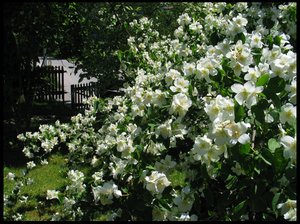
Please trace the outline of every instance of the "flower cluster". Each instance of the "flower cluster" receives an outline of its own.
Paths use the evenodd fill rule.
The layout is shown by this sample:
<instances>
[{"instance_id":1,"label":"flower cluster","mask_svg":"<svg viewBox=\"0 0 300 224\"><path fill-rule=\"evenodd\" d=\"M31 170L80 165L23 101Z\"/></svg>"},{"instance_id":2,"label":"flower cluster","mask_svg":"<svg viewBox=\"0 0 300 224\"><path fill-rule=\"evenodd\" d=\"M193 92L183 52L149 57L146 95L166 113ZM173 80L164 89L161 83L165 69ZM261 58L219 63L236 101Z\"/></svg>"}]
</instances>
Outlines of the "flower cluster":
<instances>
[{"instance_id":1,"label":"flower cluster","mask_svg":"<svg viewBox=\"0 0 300 224\"><path fill-rule=\"evenodd\" d=\"M136 35L128 38L128 50L115 52L121 62L121 66L133 80L124 85L123 93L112 98L104 99L92 97L86 101L90 107L82 114L72 117L70 124L40 125L40 132L22 134L17 137L25 143L30 143L23 150L25 155L31 158L41 149L48 153L61 142L67 146L70 158L68 176L72 182L65 190L66 197L62 200L59 192L52 190L47 191L47 199L58 199L63 202L65 214L60 217L79 218L85 212L97 216L100 207L110 209L109 220L121 219L133 220L137 217L147 220L236 220L255 219L255 213L261 210L264 221L280 215L285 219L296 220L296 210L293 201L296 195L291 190L295 185L294 171L297 166L296 137L296 54L292 45L294 37L293 22L288 21L297 6L293 3L268 9L260 3L237 3L233 5L224 3L202 3L195 9L189 8L176 20L179 26L174 32L174 39L169 36L160 37L159 33L152 29L151 19L143 18L129 23L131 28L136 30ZM174 170L184 173L188 183L174 187L172 176ZM275 188L282 189L273 198L271 193ZM283 31L282 22L289 24L288 29ZM28 162L28 168L34 168L35 162ZM79 171L84 164L88 171ZM92 205L84 210L83 204ZM13 175L9 173L8 178L13 179ZM273 206L277 202L278 210ZM270 209L275 215L270 216ZM285 210L278 213L279 208ZM55 214L55 220L60 214ZM48 163L43 159L42 164Z\"/></svg>"}]
</instances>

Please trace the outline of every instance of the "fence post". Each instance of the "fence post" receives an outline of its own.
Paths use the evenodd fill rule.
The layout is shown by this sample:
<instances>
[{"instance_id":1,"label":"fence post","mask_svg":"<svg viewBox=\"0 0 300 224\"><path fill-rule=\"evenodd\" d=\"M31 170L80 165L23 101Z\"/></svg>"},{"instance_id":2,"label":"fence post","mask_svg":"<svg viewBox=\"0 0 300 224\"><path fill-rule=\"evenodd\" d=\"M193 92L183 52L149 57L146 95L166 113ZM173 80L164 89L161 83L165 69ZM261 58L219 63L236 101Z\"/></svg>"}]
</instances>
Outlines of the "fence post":
<instances>
[{"instance_id":1,"label":"fence post","mask_svg":"<svg viewBox=\"0 0 300 224\"><path fill-rule=\"evenodd\" d=\"M62 90L63 94L62 92L63 105L65 101L64 93L65 95L64 88L64 68L62 65L62 74L61 72L62 76Z\"/></svg>"}]
</instances>

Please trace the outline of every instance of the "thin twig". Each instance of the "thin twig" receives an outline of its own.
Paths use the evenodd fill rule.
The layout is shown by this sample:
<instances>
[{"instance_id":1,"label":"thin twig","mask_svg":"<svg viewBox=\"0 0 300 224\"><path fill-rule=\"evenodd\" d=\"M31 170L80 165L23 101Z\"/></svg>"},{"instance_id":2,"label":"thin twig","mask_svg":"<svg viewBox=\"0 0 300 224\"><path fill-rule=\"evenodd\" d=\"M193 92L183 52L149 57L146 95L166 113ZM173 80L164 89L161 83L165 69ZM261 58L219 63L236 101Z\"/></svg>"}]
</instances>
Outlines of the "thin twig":
<instances>
[{"instance_id":1,"label":"thin twig","mask_svg":"<svg viewBox=\"0 0 300 224\"><path fill-rule=\"evenodd\" d=\"M116 17L121 26L125 28L126 31L129 36L132 37L128 30L123 26L123 24L120 20L116 12L115 11L114 7L110 1L109 3L110 5L114 13L114 14ZM136 42L134 42L139 52L140 52L140 48L139 50L138 46Z\"/></svg>"},{"instance_id":2,"label":"thin twig","mask_svg":"<svg viewBox=\"0 0 300 224\"><path fill-rule=\"evenodd\" d=\"M254 149L255 143L254 143L256 135L256 129L253 130L252 139L252 146L251 144L252 148L253 149Z\"/></svg>"}]
</instances>

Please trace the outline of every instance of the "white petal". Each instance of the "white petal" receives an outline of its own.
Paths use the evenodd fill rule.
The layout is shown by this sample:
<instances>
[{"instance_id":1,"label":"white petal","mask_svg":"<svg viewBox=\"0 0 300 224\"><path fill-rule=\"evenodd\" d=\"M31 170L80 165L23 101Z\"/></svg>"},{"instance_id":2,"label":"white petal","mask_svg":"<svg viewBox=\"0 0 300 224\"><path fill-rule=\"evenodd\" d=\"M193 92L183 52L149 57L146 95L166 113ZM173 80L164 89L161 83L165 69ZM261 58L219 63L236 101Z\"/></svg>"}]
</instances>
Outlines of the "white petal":
<instances>
[{"instance_id":1,"label":"white petal","mask_svg":"<svg viewBox=\"0 0 300 224\"><path fill-rule=\"evenodd\" d=\"M250 141L250 139L249 134L242 134L238 139L238 140L241 144L245 144Z\"/></svg>"},{"instance_id":2,"label":"white petal","mask_svg":"<svg viewBox=\"0 0 300 224\"><path fill-rule=\"evenodd\" d=\"M231 87L232 91L236 93L240 93L242 90L243 92L244 86L240 84L233 84Z\"/></svg>"}]
</instances>

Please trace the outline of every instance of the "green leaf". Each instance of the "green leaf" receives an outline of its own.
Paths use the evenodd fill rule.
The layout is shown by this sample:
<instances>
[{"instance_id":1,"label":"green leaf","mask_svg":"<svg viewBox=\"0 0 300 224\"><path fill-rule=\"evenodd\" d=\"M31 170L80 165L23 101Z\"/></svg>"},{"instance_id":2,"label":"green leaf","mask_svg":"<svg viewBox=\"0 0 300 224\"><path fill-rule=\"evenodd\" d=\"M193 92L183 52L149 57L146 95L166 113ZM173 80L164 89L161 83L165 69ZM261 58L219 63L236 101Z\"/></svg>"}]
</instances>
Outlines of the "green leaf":
<instances>
[{"instance_id":1,"label":"green leaf","mask_svg":"<svg viewBox=\"0 0 300 224\"><path fill-rule=\"evenodd\" d=\"M275 107L280 110L281 108L281 101L279 97L275 94L272 94L271 98L273 102Z\"/></svg>"},{"instance_id":2,"label":"green leaf","mask_svg":"<svg viewBox=\"0 0 300 224\"><path fill-rule=\"evenodd\" d=\"M272 165L271 163L273 155L272 154L269 149L265 148L262 148L261 151L261 155L260 157L266 164L271 165Z\"/></svg>"},{"instance_id":3,"label":"green leaf","mask_svg":"<svg viewBox=\"0 0 300 224\"><path fill-rule=\"evenodd\" d=\"M95 100L97 101L94 101L94 108L96 112L98 108L99 101Z\"/></svg>"},{"instance_id":4,"label":"green leaf","mask_svg":"<svg viewBox=\"0 0 300 224\"><path fill-rule=\"evenodd\" d=\"M282 92L285 88L285 86L286 84L284 79L277 76L275 77L270 79L268 85L268 87L267 87L270 91L274 93L274 92L277 93Z\"/></svg>"},{"instance_id":5,"label":"green leaf","mask_svg":"<svg viewBox=\"0 0 300 224\"><path fill-rule=\"evenodd\" d=\"M271 215L264 213L263 214L263 220L268 221L275 221L275 220Z\"/></svg>"},{"instance_id":6,"label":"green leaf","mask_svg":"<svg viewBox=\"0 0 300 224\"><path fill-rule=\"evenodd\" d=\"M259 180L257 184L257 187L256 196L260 197L265 191L266 187L266 182L262 180Z\"/></svg>"},{"instance_id":7,"label":"green leaf","mask_svg":"<svg viewBox=\"0 0 300 224\"><path fill-rule=\"evenodd\" d=\"M281 146L280 143L277 142L276 139L272 138L268 140L268 147L272 153L274 153L276 149L280 147Z\"/></svg>"},{"instance_id":8,"label":"green leaf","mask_svg":"<svg viewBox=\"0 0 300 224\"><path fill-rule=\"evenodd\" d=\"M255 117L256 120L262 124L264 124L265 120L265 117L263 109L262 109L257 105L255 105L251 107L251 111Z\"/></svg>"},{"instance_id":9,"label":"green leaf","mask_svg":"<svg viewBox=\"0 0 300 224\"><path fill-rule=\"evenodd\" d=\"M272 200L272 207L273 211L276 211L277 209L277 207L276 207L278 203L279 198L281 194L282 193L278 193L276 194L275 194Z\"/></svg>"},{"instance_id":10,"label":"green leaf","mask_svg":"<svg viewBox=\"0 0 300 224\"><path fill-rule=\"evenodd\" d=\"M267 42L268 40L269 44L273 44L273 39L271 35L268 35L267 38Z\"/></svg>"},{"instance_id":11,"label":"green leaf","mask_svg":"<svg viewBox=\"0 0 300 224\"><path fill-rule=\"evenodd\" d=\"M206 163L202 164L200 168L200 172L201 176L209 182L210 182L210 178L207 171L206 164L204 164Z\"/></svg>"},{"instance_id":12,"label":"green leaf","mask_svg":"<svg viewBox=\"0 0 300 224\"><path fill-rule=\"evenodd\" d=\"M155 170L155 168L153 166L149 165L144 168L148 169Z\"/></svg>"},{"instance_id":13,"label":"green leaf","mask_svg":"<svg viewBox=\"0 0 300 224\"><path fill-rule=\"evenodd\" d=\"M281 38L277 35L274 39L274 44L280 46L281 44Z\"/></svg>"},{"instance_id":14,"label":"green leaf","mask_svg":"<svg viewBox=\"0 0 300 224\"><path fill-rule=\"evenodd\" d=\"M270 75L266 74L262 76L258 79L256 86L258 87L259 86L263 86L266 82L267 84L268 79L269 81L269 76Z\"/></svg>"},{"instance_id":15,"label":"green leaf","mask_svg":"<svg viewBox=\"0 0 300 224\"><path fill-rule=\"evenodd\" d=\"M267 205L265 201L266 200L264 200L260 197L254 196L254 208L256 212L266 211L265 210L267 209Z\"/></svg>"},{"instance_id":16,"label":"green leaf","mask_svg":"<svg viewBox=\"0 0 300 224\"><path fill-rule=\"evenodd\" d=\"M250 151L250 142L246 143L245 145L241 144L239 146L239 152L241 155L248 154Z\"/></svg>"},{"instance_id":17,"label":"green leaf","mask_svg":"<svg viewBox=\"0 0 300 224\"><path fill-rule=\"evenodd\" d=\"M243 106L239 105L236 100L234 104L235 121L236 123L242 121L244 117L244 111Z\"/></svg>"},{"instance_id":18,"label":"green leaf","mask_svg":"<svg viewBox=\"0 0 300 224\"><path fill-rule=\"evenodd\" d=\"M238 221L240 220L240 216L243 215L246 211L247 205L246 201L247 203L247 200L245 200L241 202L234 208L233 213L233 221Z\"/></svg>"},{"instance_id":19,"label":"green leaf","mask_svg":"<svg viewBox=\"0 0 300 224\"><path fill-rule=\"evenodd\" d=\"M274 119L273 123L277 123L278 119L279 121L280 115L280 114L278 110L275 109L271 111L270 114Z\"/></svg>"},{"instance_id":20,"label":"green leaf","mask_svg":"<svg viewBox=\"0 0 300 224\"><path fill-rule=\"evenodd\" d=\"M218 34L218 33L216 30L215 32L211 34L210 39L209 39L211 44L213 45L217 45L219 39Z\"/></svg>"},{"instance_id":21,"label":"green leaf","mask_svg":"<svg viewBox=\"0 0 300 224\"><path fill-rule=\"evenodd\" d=\"M288 163L289 159L285 159L283 156L283 152L284 150L283 148L279 148L278 150L277 148L272 159L272 167L276 176L277 177L279 178L285 171L285 169Z\"/></svg>"},{"instance_id":22,"label":"green leaf","mask_svg":"<svg viewBox=\"0 0 300 224\"><path fill-rule=\"evenodd\" d=\"M98 111L101 111L103 107L105 104L101 102L98 102Z\"/></svg>"},{"instance_id":23,"label":"green leaf","mask_svg":"<svg viewBox=\"0 0 300 224\"><path fill-rule=\"evenodd\" d=\"M212 205L214 201L214 197L213 193L209 188L205 188L203 191L204 197L206 201L207 205L207 207L211 206Z\"/></svg>"},{"instance_id":24,"label":"green leaf","mask_svg":"<svg viewBox=\"0 0 300 224\"><path fill-rule=\"evenodd\" d=\"M233 189L238 182L238 178L239 177L235 176L232 175L230 173L225 181L225 185L226 183L225 187L228 189Z\"/></svg>"},{"instance_id":25,"label":"green leaf","mask_svg":"<svg viewBox=\"0 0 300 224\"><path fill-rule=\"evenodd\" d=\"M65 197L64 194L60 193L58 193L58 199L61 204L63 204L63 201Z\"/></svg>"}]
</instances>

